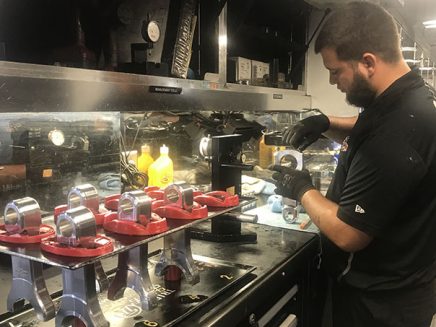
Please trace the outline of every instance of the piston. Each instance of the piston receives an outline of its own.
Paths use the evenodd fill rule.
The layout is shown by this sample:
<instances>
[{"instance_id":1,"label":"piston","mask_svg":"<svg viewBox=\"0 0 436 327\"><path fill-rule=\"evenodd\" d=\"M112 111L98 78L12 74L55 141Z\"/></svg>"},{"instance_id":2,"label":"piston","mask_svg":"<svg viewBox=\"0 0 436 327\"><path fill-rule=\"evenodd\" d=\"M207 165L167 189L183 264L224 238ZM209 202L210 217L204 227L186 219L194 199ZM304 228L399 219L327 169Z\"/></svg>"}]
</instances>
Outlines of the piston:
<instances>
[{"instance_id":1,"label":"piston","mask_svg":"<svg viewBox=\"0 0 436 327\"><path fill-rule=\"evenodd\" d=\"M164 202L166 205L170 205L181 208L187 211L191 211L193 206L193 188L188 184L184 182L177 182L166 187L164 193Z\"/></svg>"},{"instance_id":2,"label":"piston","mask_svg":"<svg viewBox=\"0 0 436 327\"><path fill-rule=\"evenodd\" d=\"M83 206L78 206L78 207L70 209L59 215L56 227L56 233L57 241L62 244L75 247L80 245L86 247L87 244L93 243L96 236L96 224L94 214L87 208Z\"/></svg>"},{"instance_id":3,"label":"piston","mask_svg":"<svg viewBox=\"0 0 436 327\"><path fill-rule=\"evenodd\" d=\"M13 234L20 234L26 231L28 235L38 235L39 233L41 222L41 213L40 208L38 202L34 199L30 197L27 197L15 200L8 203L5 208L4 212L5 228L8 233Z\"/></svg>"},{"instance_id":4,"label":"piston","mask_svg":"<svg viewBox=\"0 0 436 327\"><path fill-rule=\"evenodd\" d=\"M126 192L122 194L119 200L118 213L118 219L131 221L142 224L142 225L146 225L151 218L152 206L152 200L144 191L140 190L134 190L136 191Z\"/></svg>"},{"instance_id":5,"label":"piston","mask_svg":"<svg viewBox=\"0 0 436 327\"><path fill-rule=\"evenodd\" d=\"M89 184L77 185L79 186L72 187L68 194L68 200L67 205L69 210L79 206L83 206L90 209L96 213L99 211L99 198L97 190L93 185Z\"/></svg>"}]
</instances>

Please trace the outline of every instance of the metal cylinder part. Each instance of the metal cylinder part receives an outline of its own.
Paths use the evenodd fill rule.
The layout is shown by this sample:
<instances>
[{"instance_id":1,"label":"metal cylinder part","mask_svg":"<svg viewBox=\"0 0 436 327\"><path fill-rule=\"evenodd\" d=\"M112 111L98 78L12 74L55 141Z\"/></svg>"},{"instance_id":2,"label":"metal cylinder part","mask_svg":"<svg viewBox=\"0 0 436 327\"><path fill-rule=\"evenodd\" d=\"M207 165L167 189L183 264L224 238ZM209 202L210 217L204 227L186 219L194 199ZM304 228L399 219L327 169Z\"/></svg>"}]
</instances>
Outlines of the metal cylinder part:
<instances>
[{"instance_id":1,"label":"metal cylinder part","mask_svg":"<svg viewBox=\"0 0 436 327\"><path fill-rule=\"evenodd\" d=\"M287 149L285 150L281 150L274 152L274 164L287 166L295 169L300 170L303 168L303 157L302 153L295 150Z\"/></svg>"},{"instance_id":2,"label":"metal cylinder part","mask_svg":"<svg viewBox=\"0 0 436 327\"><path fill-rule=\"evenodd\" d=\"M207 137L203 137L200 141L199 146L199 151L200 155L206 159L207 159L211 158L212 154L212 140L209 134Z\"/></svg>"},{"instance_id":3,"label":"metal cylinder part","mask_svg":"<svg viewBox=\"0 0 436 327\"><path fill-rule=\"evenodd\" d=\"M165 204L170 204L188 211L192 211L193 201L193 188L188 184L184 182L177 182L166 187L164 191L164 200Z\"/></svg>"},{"instance_id":4,"label":"metal cylinder part","mask_svg":"<svg viewBox=\"0 0 436 327\"><path fill-rule=\"evenodd\" d=\"M23 233L25 231L29 235L35 235L39 234L39 230L41 223L41 213L40 208L38 202L34 199L30 197L27 197L15 200L8 203L5 208L4 211L5 228L8 233L13 234Z\"/></svg>"},{"instance_id":5,"label":"metal cylinder part","mask_svg":"<svg viewBox=\"0 0 436 327\"><path fill-rule=\"evenodd\" d=\"M93 185L89 184L82 184L84 185L79 185L71 188L68 194L68 209L77 208L75 207L83 206L97 213L99 209L99 198L97 189Z\"/></svg>"},{"instance_id":6,"label":"metal cylinder part","mask_svg":"<svg viewBox=\"0 0 436 327\"><path fill-rule=\"evenodd\" d=\"M62 244L76 247L80 245L85 246L94 240L96 236L96 223L94 215L91 210L83 206L80 206L75 208L69 209L58 216L56 230L57 241Z\"/></svg>"},{"instance_id":7,"label":"metal cylinder part","mask_svg":"<svg viewBox=\"0 0 436 327\"><path fill-rule=\"evenodd\" d=\"M132 221L146 225L151 218L151 212L152 200L144 191L140 190L134 190L136 191L126 192L122 194L119 200L118 213L118 218L121 220L127 220Z\"/></svg>"}]
</instances>

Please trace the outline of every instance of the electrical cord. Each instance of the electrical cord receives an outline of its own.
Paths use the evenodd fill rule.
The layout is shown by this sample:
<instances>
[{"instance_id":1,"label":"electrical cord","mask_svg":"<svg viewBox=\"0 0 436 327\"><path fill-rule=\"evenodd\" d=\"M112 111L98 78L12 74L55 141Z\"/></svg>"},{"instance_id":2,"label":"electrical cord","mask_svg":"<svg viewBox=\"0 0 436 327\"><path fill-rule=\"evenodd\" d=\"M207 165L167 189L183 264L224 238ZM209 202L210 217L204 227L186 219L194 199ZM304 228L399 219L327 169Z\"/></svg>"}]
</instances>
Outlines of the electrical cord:
<instances>
[{"instance_id":1,"label":"electrical cord","mask_svg":"<svg viewBox=\"0 0 436 327\"><path fill-rule=\"evenodd\" d=\"M128 156L130 152L128 154L125 150L125 145L123 135L120 136L121 146L123 151L120 154L121 176L122 183L131 187L135 189L142 189L148 185L148 176L145 174L140 172L134 163L128 162Z\"/></svg>"}]
</instances>

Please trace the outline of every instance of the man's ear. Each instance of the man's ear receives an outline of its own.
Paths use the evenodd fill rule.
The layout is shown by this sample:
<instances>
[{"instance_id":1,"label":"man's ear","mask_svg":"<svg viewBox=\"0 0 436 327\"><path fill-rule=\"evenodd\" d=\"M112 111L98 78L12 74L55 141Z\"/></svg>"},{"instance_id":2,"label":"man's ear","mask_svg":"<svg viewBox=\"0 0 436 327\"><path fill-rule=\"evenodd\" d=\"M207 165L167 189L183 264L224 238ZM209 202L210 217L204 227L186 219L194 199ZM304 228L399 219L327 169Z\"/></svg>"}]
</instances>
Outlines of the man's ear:
<instances>
[{"instance_id":1,"label":"man's ear","mask_svg":"<svg viewBox=\"0 0 436 327\"><path fill-rule=\"evenodd\" d=\"M367 52L362 55L362 60L361 58L360 62L364 69L366 69L368 74L368 77L370 77L374 74L376 66L377 60L376 56L374 54L370 53Z\"/></svg>"}]
</instances>

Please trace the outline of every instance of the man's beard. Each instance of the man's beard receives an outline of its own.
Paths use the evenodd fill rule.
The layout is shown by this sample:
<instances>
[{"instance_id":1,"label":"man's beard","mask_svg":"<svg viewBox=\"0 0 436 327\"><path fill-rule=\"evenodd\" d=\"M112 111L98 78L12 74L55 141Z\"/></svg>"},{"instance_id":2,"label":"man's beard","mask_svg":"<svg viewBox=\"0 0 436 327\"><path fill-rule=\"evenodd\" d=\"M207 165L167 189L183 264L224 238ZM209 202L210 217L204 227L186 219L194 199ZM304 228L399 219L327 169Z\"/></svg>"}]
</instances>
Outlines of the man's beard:
<instances>
[{"instance_id":1,"label":"man's beard","mask_svg":"<svg viewBox=\"0 0 436 327\"><path fill-rule=\"evenodd\" d=\"M355 106L364 108L369 106L373 102L376 97L376 91L372 89L370 85L367 80L362 77L358 72L354 72L354 79L349 92L346 95L346 99L348 103Z\"/></svg>"}]
</instances>

